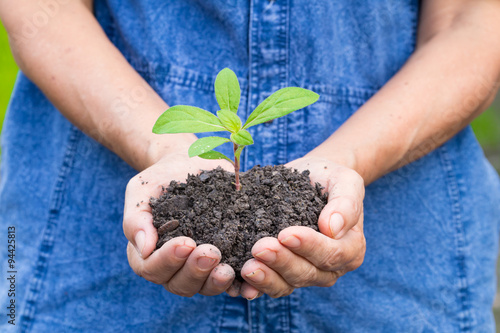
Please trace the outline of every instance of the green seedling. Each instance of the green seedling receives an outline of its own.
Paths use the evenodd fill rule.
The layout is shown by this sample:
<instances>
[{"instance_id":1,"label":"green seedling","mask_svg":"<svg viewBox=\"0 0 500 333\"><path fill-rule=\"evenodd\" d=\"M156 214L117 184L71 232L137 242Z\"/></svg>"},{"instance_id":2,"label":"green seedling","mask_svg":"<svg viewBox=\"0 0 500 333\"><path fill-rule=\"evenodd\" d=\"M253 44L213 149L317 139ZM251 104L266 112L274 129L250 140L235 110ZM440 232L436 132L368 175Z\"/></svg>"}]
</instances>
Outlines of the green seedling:
<instances>
[{"instance_id":1,"label":"green seedling","mask_svg":"<svg viewBox=\"0 0 500 333\"><path fill-rule=\"evenodd\" d=\"M297 87L289 87L278 90L262 102L250 115L244 124L238 116L237 113L240 102L241 91L237 77L232 70L226 68L218 73L215 83L215 95L220 108L217 112L217 116L205 110L193 106L177 105L169 108L158 118L153 128L153 133L161 134L215 132L226 131L230 132L230 138L214 136L200 138L191 145L187 152L191 158L196 156L206 159L224 159L228 161L234 166L235 174L235 186L238 191L242 188L239 180L240 158L242 151L245 147L253 144L254 140L249 132L248 128L283 116L312 104L318 100L319 95L312 91ZM213 149L225 143L233 143L234 160Z\"/></svg>"}]
</instances>

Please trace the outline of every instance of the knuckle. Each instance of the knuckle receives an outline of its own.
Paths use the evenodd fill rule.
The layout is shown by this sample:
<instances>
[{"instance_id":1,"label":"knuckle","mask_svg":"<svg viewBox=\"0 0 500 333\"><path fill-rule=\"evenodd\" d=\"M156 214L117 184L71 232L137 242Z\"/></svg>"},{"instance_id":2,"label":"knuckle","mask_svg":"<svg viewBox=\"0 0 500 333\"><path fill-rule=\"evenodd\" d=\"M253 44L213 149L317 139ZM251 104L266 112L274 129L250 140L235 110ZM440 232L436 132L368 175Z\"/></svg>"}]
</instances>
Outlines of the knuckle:
<instances>
[{"instance_id":1,"label":"knuckle","mask_svg":"<svg viewBox=\"0 0 500 333\"><path fill-rule=\"evenodd\" d=\"M135 274L138 275L138 276L143 278L143 276L141 270L133 265L131 265L131 267Z\"/></svg>"},{"instance_id":2,"label":"knuckle","mask_svg":"<svg viewBox=\"0 0 500 333\"><path fill-rule=\"evenodd\" d=\"M290 288L285 288L276 292L269 294L268 294L271 298L275 299L287 296L291 294L294 290L294 288L288 287Z\"/></svg>"},{"instance_id":3,"label":"knuckle","mask_svg":"<svg viewBox=\"0 0 500 333\"><path fill-rule=\"evenodd\" d=\"M363 178L354 170L349 168L342 168L341 173L340 172L341 177L340 177L346 184L350 184L351 187L352 185L356 194L356 198L358 195L362 198L364 198L365 192L365 186Z\"/></svg>"},{"instance_id":4,"label":"knuckle","mask_svg":"<svg viewBox=\"0 0 500 333\"><path fill-rule=\"evenodd\" d=\"M337 248L333 251L328 253L318 264L318 268L325 271L330 271L337 267L343 263L345 262L346 256L345 251L342 247L338 247L340 248Z\"/></svg>"},{"instance_id":5,"label":"knuckle","mask_svg":"<svg viewBox=\"0 0 500 333\"><path fill-rule=\"evenodd\" d=\"M364 258L362 257L356 257L354 260L345 266L345 272L350 272L355 270L360 267L364 260Z\"/></svg>"},{"instance_id":6,"label":"knuckle","mask_svg":"<svg viewBox=\"0 0 500 333\"><path fill-rule=\"evenodd\" d=\"M124 213L123 220L123 227L125 232L130 232L131 230L130 226L132 226L133 222L129 215L125 214Z\"/></svg>"},{"instance_id":7,"label":"knuckle","mask_svg":"<svg viewBox=\"0 0 500 333\"><path fill-rule=\"evenodd\" d=\"M215 296L220 294L225 291L224 290L220 291L221 290L201 290L199 293L200 295L205 296Z\"/></svg>"},{"instance_id":8,"label":"knuckle","mask_svg":"<svg viewBox=\"0 0 500 333\"><path fill-rule=\"evenodd\" d=\"M351 228L351 230L356 232L360 234L363 234L363 218L361 217L358 221L358 223Z\"/></svg>"},{"instance_id":9,"label":"knuckle","mask_svg":"<svg viewBox=\"0 0 500 333\"><path fill-rule=\"evenodd\" d=\"M366 252L366 239L363 233L361 236L361 248L360 252L363 254L363 258Z\"/></svg>"},{"instance_id":10,"label":"knuckle","mask_svg":"<svg viewBox=\"0 0 500 333\"><path fill-rule=\"evenodd\" d=\"M132 243L130 243L134 238L135 235L137 231L136 227L134 225L134 221L130 218L126 216L125 216L123 220L123 224L122 226L125 237L129 240L129 244L133 247ZM136 251L134 247L133 249L135 251Z\"/></svg>"},{"instance_id":11,"label":"knuckle","mask_svg":"<svg viewBox=\"0 0 500 333\"><path fill-rule=\"evenodd\" d=\"M356 191L361 194L362 197L364 197L365 191L364 181L362 177L355 171L353 170L350 171L353 173L352 179L353 177L353 181L352 182L355 187Z\"/></svg>"},{"instance_id":12,"label":"knuckle","mask_svg":"<svg viewBox=\"0 0 500 333\"><path fill-rule=\"evenodd\" d=\"M157 284L161 284L165 281L162 281L158 275L152 272L148 269L144 267L139 271L138 275L151 282Z\"/></svg>"},{"instance_id":13,"label":"knuckle","mask_svg":"<svg viewBox=\"0 0 500 333\"><path fill-rule=\"evenodd\" d=\"M317 270L314 266L309 266L309 267L305 269L295 278L289 282L291 286L295 288L299 288L309 286L313 284L317 279Z\"/></svg>"},{"instance_id":14,"label":"knuckle","mask_svg":"<svg viewBox=\"0 0 500 333\"><path fill-rule=\"evenodd\" d=\"M173 294L184 297L193 297L196 293L196 291L190 290L175 284L165 284L164 286L166 290Z\"/></svg>"},{"instance_id":15,"label":"knuckle","mask_svg":"<svg viewBox=\"0 0 500 333\"><path fill-rule=\"evenodd\" d=\"M328 272L328 274L326 278L317 285L317 286L322 287L331 287L337 282L338 278L338 273L334 272Z\"/></svg>"},{"instance_id":16,"label":"knuckle","mask_svg":"<svg viewBox=\"0 0 500 333\"><path fill-rule=\"evenodd\" d=\"M360 240L358 244L359 248L358 248L357 252L360 256L364 258L364 256L366 252L366 239L363 233L360 233Z\"/></svg>"},{"instance_id":17,"label":"knuckle","mask_svg":"<svg viewBox=\"0 0 500 333\"><path fill-rule=\"evenodd\" d=\"M342 201L341 202L340 205L349 212L356 212L356 214L359 210L360 204L359 206L358 200L351 196L345 196L341 198L338 199Z\"/></svg>"},{"instance_id":18,"label":"knuckle","mask_svg":"<svg viewBox=\"0 0 500 333\"><path fill-rule=\"evenodd\" d=\"M354 266L353 270L358 268L363 264L364 260L364 256L358 256L353 262L353 268Z\"/></svg>"},{"instance_id":19,"label":"knuckle","mask_svg":"<svg viewBox=\"0 0 500 333\"><path fill-rule=\"evenodd\" d=\"M351 271L356 269L360 267L363 264L364 260L365 253L364 250L361 254L356 257L348 267Z\"/></svg>"},{"instance_id":20,"label":"knuckle","mask_svg":"<svg viewBox=\"0 0 500 333\"><path fill-rule=\"evenodd\" d=\"M345 169L346 177L349 177L350 181L357 186L365 184L364 183L363 179L360 174L353 169L349 168L347 168Z\"/></svg>"},{"instance_id":21,"label":"knuckle","mask_svg":"<svg viewBox=\"0 0 500 333\"><path fill-rule=\"evenodd\" d=\"M207 296L213 296L218 295L224 292L227 288L219 287L218 287L212 284L208 285L206 285L198 292L200 295Z\"/></svg>"},{"instance_id":22,"label":"knuckle","mask_svg":"<svg viewBox=\"0 0 500 333\"><path fill-rule=\"evenodd\" d=\"M337 279L333 279L335 280L330 280L324 283L322 283L324 284L320 286L323 287L332 287L337 281Z\"/></svg>"},{"instance_id":23,"label":"knuckle","mask_svg":"<svg viewBox=\"0 0 500 333\"><path fill-rule=\"evenodd\" d=\"M352 271L360 267L364 261L364 259L366 251L366 242L364 237L362 237L362 240L360 244L360 247L356 256L350 263L346 265L346 270L348 271Z\"/></svg>"},{"instance_id":24,"label":"knuckle","mask_svg":"<svg viewBox=\"0 0 500 333\"><path fill-rule=\"evenodd\" d=\"M360 179L358 186L358 191L360 194L362 199L363 198L365 197L365 191L364 180L362 179Z\"/></svg>"}]
</instances>

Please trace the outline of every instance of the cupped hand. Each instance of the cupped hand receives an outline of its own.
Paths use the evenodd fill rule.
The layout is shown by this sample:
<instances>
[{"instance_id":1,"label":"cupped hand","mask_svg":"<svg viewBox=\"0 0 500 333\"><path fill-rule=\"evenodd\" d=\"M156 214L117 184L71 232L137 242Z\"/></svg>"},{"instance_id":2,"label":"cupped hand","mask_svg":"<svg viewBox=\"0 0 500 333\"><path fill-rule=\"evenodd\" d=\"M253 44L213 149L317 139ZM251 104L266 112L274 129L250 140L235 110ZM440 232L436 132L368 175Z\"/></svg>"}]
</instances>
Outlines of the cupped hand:
<instances>
[{"instance_id":1,"label":"cupped hand","mask_svg":"<svg viewBox=\"0 0 500 333\"><path fill-rule=\"evenodd\" d=\"M307 156L291 162L285 166L301 170L309 170L311 181L320 183L328 193L328 202L320 214L318 222L320 233L308 227L293 226L285 229L280 232L277 238L267 237L260 240L253 246L252 251L254 258L246 262L242 269L241 274L245 281L242 285L240 291L242 296L248 299L255 299L264 293L274 298L286 296L292 293L295 288L311 286L329 287L335 284L338 278L346 273L359 267L363 262L366 246L363 230L363 214L364 180L354 171L325 159Z\"/></svg>"},{"instance_id":2,"label":"cupped hand","mask_svg":"<svg viewBox=\"0 0 500 333\"><path fill-rule=\"evenodd\" d=\"M207 244L197 245L193 239L186 237L175 237L154 252L158 238L156 229L153 225L153 219L149 201L150 197L158 197L162 192L162 186L168 185L172 180L179 181L185 181L188 174L196 174L203 170L210 170L220 166L226 169L231 170L231 164L225 161L217 161L203 160L199 158L189 158L182 154L170 154L162 158L157 162L134 177L128 183L126 192L123 225L125 235L129 241L127 248L127 254L130 265L136 274L154 283L163 285L168 291L181 296L192 296L198 293L209 296L219 294L225 291L236 296L238 292L231 289L235 275L234 271L229 265L220 264L221 253L215 246Z\"/></svg>"}]
</instances>

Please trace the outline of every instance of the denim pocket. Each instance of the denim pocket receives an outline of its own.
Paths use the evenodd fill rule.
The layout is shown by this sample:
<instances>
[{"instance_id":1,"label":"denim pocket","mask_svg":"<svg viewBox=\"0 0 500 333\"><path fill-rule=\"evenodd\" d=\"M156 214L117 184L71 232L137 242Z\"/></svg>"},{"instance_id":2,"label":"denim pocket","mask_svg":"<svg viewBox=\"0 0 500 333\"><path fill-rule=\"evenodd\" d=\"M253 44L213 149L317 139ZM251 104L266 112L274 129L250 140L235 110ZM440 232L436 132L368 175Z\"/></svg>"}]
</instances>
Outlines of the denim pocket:
<instances>
[{"instance_id":1,"label":"denim pocket","mask_svg":"<svg viewBox=\"0 0 500 333\"><path fill-rule=\"evenodd\" d=\"M315 103L302 110L293 113L287 116L287 156L288 160L298 159L322 143L332 134L375 93L375 90L354 87L338 86L336 87L324 85L306 85L305 88L312 90L320 95L319 100Z\"/></svg>"},{"instance_id":2,"label":"denim pocket","mask_svg":"<svg viewBox=\"0 0 500 333\"><path fill-rule=\"evenodd\" d=\"M198 71L177 66L170 64L154 66L135 65L136 69L148 82L153 88L166 102L169 106L180 105L189 105L198 107L206 110L214 114L220 109L216 99L214 85L216 77L216 73L212 74L208 74ZM247 80L238 76L241 91L241 95L238 115L243 119L247 105ZM229 133L225 132L208 132L204 133L197 133L197 137L216 136L220 136L229 137ZM215 149L227 155L232 157L232 146L227 144Z\"/></svg>"}]
</instances>

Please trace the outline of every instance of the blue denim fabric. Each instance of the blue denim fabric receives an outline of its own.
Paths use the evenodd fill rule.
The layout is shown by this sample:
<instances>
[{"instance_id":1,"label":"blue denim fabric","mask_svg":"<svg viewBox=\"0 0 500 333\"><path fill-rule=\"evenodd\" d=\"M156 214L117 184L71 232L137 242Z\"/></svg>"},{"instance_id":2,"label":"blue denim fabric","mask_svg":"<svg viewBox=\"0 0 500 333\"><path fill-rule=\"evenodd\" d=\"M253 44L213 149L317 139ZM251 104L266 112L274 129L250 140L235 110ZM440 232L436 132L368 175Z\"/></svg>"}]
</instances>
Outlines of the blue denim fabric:
<instances>
[{"instance_id":1,"label":"blue denim fabric","mask_svg":"<svg viewBox=\"0 0 500 333\"><path fill-rule=\"evenodd\" d=\"M469 127L441 147L421 159L376 181L366 189L365 209L366 259L359 269L344 276L332 288L303 288L282 299L261 298L252 302L226 296L181 298L135 275L128 265L121 222L126 182L136 173L121 159L70 124L22 73L18 79L4 126L0 191L0 236L6 240L7 226L16 226L17 326L10 326L4 314L0 326L1 331L42 332L464 332L491 332L495 329L491 309L495 291L495 264L499 239L500 187L498 176L486 160ZM243 90L241 114L242 118L273 91L289 85L307 87L322 95L318 103L279 120L250 129L256 141L244 154L242 164L245 170L257 164L280 164L302 156L326 139L400 68L414 49L418 9L417 0L381 1L257 0L175 0L169 1L95 0L95 14L108 36L134 67L169 104L190 104L217 111L212 85L219 70L228 66L237 72ZM0 279L0 301L4 313L8 300L6 279ZM2 272L6 272L6 249L1 250Z\"/></svg>"}]
</instances>

